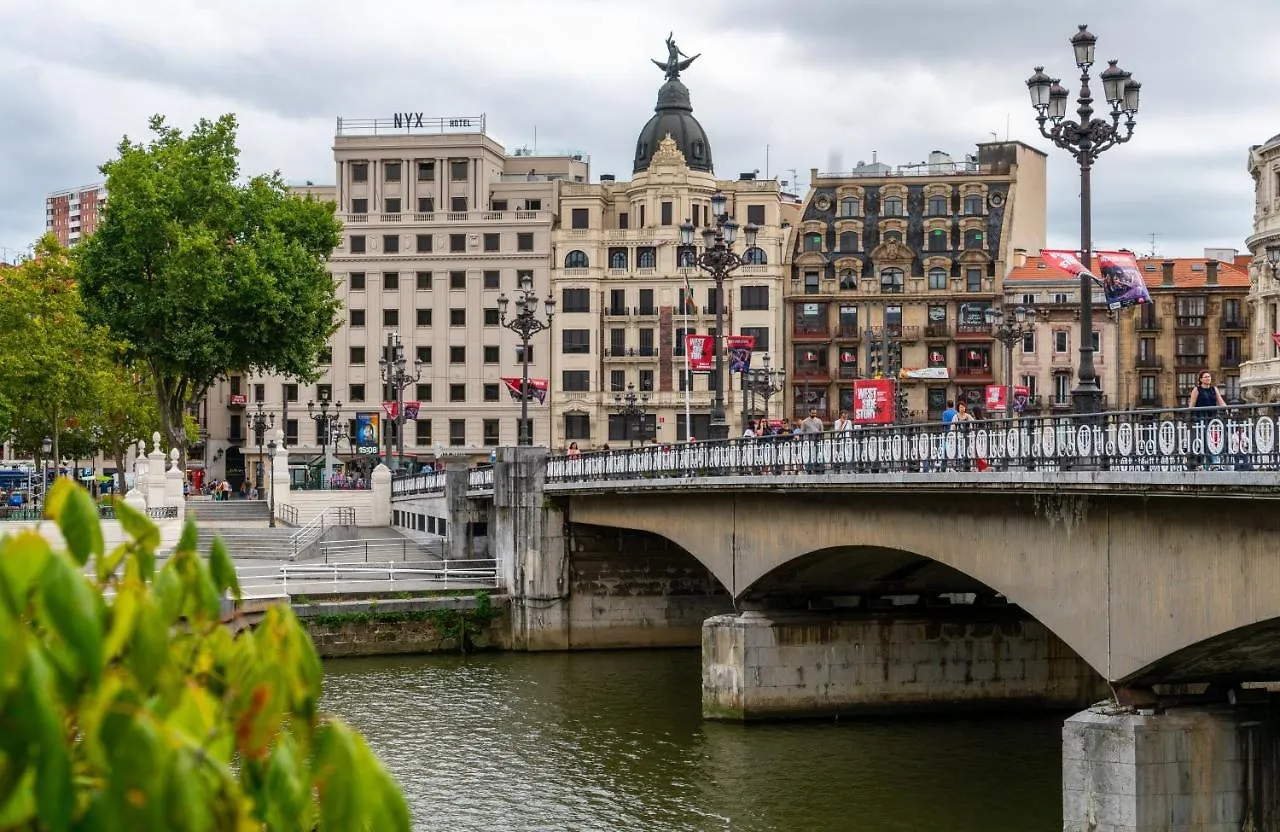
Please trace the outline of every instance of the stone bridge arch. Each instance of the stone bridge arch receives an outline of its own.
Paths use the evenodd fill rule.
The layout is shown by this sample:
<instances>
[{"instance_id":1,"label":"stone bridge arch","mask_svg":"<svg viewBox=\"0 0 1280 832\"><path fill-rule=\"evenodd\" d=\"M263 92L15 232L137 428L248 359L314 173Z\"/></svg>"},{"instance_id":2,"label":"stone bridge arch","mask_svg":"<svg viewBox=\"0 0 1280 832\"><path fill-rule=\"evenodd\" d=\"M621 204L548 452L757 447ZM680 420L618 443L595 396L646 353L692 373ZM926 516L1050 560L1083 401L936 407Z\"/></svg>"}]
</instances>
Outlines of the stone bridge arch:
<instances>
[{"instance_id":1,"label":"stone bridge arch","mask_svg":"<svg viewBox=\"0 0 1280 832\"><path fill-rule=\"evenodd\" d=\"M1108 680L1118 683L1200 681L1227 673L1265 679L1280 678L1280 644L1267 648L1265 635L1280 616L1280 520L1272 502L1189 497L1087 496L1032 495L993 489L938 492L805 490L773 491L692 490L574 495L568 499L571 522L644 530L666 537L698 558L739 600L765 585L769 576L817 551L832 550L909 553L942 565L1000 593L1042 623ZM1225 668L1212 650L1196 648L1235 630L1262 633L1260 648L1233 652Z\"/></svg>"}]
</instances>

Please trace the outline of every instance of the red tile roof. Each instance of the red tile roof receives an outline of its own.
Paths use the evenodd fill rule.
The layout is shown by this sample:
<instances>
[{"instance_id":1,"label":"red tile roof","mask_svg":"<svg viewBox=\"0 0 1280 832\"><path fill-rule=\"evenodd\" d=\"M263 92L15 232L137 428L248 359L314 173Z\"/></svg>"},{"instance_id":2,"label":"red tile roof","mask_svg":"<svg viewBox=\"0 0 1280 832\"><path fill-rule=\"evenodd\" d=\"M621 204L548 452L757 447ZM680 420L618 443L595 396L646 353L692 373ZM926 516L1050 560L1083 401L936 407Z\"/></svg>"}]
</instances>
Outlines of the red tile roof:
<instances>
[{"instance_id":1,"label":"red tile roof","mask_svg":"<svg viewBox=\"0 0 1280 832\"><path fill-rule=\"evenodd\" d=\"M1205 257L1200 258L1139 258L1137 262L1149 289L1161 289L1163 279L1163 261L1171 259L1174 264L1174 288L1184 289L1205 286L1207 274ZM1014 268L1005 279L1010 281L1031 280L1055 280L1070 279L1066 274L1044 263L1040 257L1028 257L1024 266ZM1245 265L1241 265L1239 256L1234 263L1220 262L1218 266L1218 285L1227 288L1249 288L1247 264L1250 258L1245 256Z\"/></svg>"}]
</instances>

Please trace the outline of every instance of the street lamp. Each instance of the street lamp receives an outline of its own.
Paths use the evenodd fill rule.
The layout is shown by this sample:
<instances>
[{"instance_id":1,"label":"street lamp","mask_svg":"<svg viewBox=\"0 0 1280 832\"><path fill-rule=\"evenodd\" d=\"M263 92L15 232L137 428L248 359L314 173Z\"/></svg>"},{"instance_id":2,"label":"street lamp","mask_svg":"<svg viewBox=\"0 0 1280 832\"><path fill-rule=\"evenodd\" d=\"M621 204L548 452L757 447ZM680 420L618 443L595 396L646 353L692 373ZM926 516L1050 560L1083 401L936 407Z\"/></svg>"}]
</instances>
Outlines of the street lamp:
<instances>
[{"instance_id":1,"label":"street lamp","mask_svg":"<svg viewBox=\"0 0 1280 832\"><path fill-rule=\"evenodd\" d=\"M645 437L644 418L647 414L646 406L649 398L648 392L641 393L638 397L633 383L628 383L625 395L620 392L614 392L614 398L615 406L626 421L628 437L632 446L634 446L634 436L630 426L634 423L639 425L642 442Z\"/></svg>"},{"instance_id":2,"label":"street lamp","mask_svg":"<svg viewBox=\"0 0 1280 832\"><path fill-rule=\"evenodd\" d=\"M507 314L510 299L503 293L497 299L500 315L500 325L520 335L522 342L522 354L521 417L518 444L527 446L532 444L532 433L528 418L529 383L528 358L529 340L535 334L550 327L556 303L550 294L543 302L545 310L546 320L541 320L536 316L537 300L531 274L522 275L516 294L515 304L518 313L509 320Z\"/></svg>"},{"instance_id":3,"label":"street lamp","mask_svg":"<svg viewBox=\"0 0 1280 832\"><path fill-rule=\"evenodd\" d=\"M53 441L51 437L45 436L41 442L42 458L42 479L40 505L43 505L44 497L49 486L48 467L49 458L52 452L53 446Z\"/></svg>"},{"instance_id":4,"label":"street lamp","mask_svg":"<svg viewBox=\"0 0 1280 832\"><path fill-rule=\"evenodd\" d=\"M330 413L330 402L326 399L322 399L317 413L315 401L308 401L307 406L309 415L317 425L317 434L321 440L321 448L324 461L324 468L322 489L327 489L331 478L331 458L328 451L330 441L334 446L334 454L336 455L339 422L342 403L337 401ZM403 461L403 449L401 445L401 458Z\"/></svg>"},{"instance_id":5,"label":"street lamp","mask_svg":"<svg viewBox=\"0 0 1280 832\"><path fill-rule=\"evenodd\" d=\"M264 409L264 403L259 399L256 412L250 412L247 419L248 427L253 430L258 450L258 470L255 477L261 487L262 474L265 469L262 460L265 434L268 429L274 427L274 413L266 413Z\"/></svg>"},{"instance_id":6,"label":"street lamp","mask_svg":"<svg viewBox=\"0 0 1280 832\"><path fill-rule=\"evenodd\" d=\"M781 368L772 369L770 356L766 354L763 358L763 368L751 368L743 373L744 391L750 395L750 405L746 401L744 394L744 425L748 418L747 413L754 413L754 400L757 395L764 400L764 418L768 420L769 412L769 400L784 389L785 370Z\"/></svg>"},{"instance_id":7,"label":"street lamp","mask_svg":"<svg viewBox=\"0 0 1280 832\"><path fill-rule=\"evenodd\" d=\"M1013 418L1013 392L1012 353L1014 345L1021 341L1028 335L1034 333L1037 316L1037 310L1033 307L1018 306L1014 308L1012 320L1006 318L1003 308L986 308L984 315L986 322L992 329L992 335L1005 347L1005 367L1006 418Z\"/></svg>"},{"instance_id":8,"label":"street lamp","mask_svg":"<svg viewBox=\"0 0 1280 832\"><path fill-rule=\"evenodd\" d=\"M1077 121L1065 120L1069 93L1057 79L1048 77L1041 65L1027 82L1041 134L1055 145L1071 153L1080 167L1081 260L1086 270L1080 277L1080 316L1082 336L1079 351L1078 385L1071 393L1076 413L1092 413L1101 410L1101 391L1093 360L1092 321L1091 232L1091 192L1090 175L1093 163L1104 151L1131 138L1139 105L1140 84L1113 59L1099 75L1107 103L1111 105L1110 120L1094 118L1089 70L1094 62L1096 37L1080 24L1079 30L1071 39L1076 65L1081 71ZM1053 122L1047 130L1046 122Z\"/></svg>"},{"instance_id":9,"label":"street lamp","mask_svg":"<svg viewBox=\"0 0 1280 832\"><path fill-rule=\"evenodd\" d=\"M1271 245L1266 247L1266 263L1274 279L1280 276L1280 245Z\"/></svg>"},{"instance_id":10,"label":"street lamp","mask_svg":"<svg viewBox=\"0 0 1280 832\"><path fill-rule=\"evenodd\" d=\"M724 393L725 381L724 375L723 320L725 307L724 282L729 274L744 265L745 261L733 249L739 226L726 212L727 199L723 191L716 191L711 198L711 210L715 224L702 229L703 252L695 254L694 261L699 268L709 273L716 283L716 323L715 362L716 383L710 417L709 433L712 440L728 439L728 426L725 409ZM695 225L687 220L680 227L682 245L691 249L695 246ZM759 229L754 223L748 223L743 230L747 251L755 247Z\"/></svg>"},{"instance_id":11,"label":"street lamp","mask_svg":"<svg viewBox=\"0 0 1280 832\"><path fill-rule=\"evenodd\" d=\"M406 360L402 341L398 332L388 333L388 341L384 357L379 360L381 378L385 385L392 388L396 403L395 413L390 420L396 425L398 462L397 470L402 469L404 464L404 449L403 426L405 419L403 400L403 392L406 387L419 381L421 376L421 369L416 359L410 365ZM388 462L390 462L390 439L388 435Z\"/></svg>"},{"instance_id":12,"label":"street lamp","mask_svg":"<svg viewBox=\"0 0 1280 832\"><path fill-rule=\"evenodd\" d=\"M276 528L274 493L274 460L277 444L274 437L267 442L267 451L269 455L270 465L270 471L268 485L269 513L269 528Z\"/></svg>"}]
</instances>

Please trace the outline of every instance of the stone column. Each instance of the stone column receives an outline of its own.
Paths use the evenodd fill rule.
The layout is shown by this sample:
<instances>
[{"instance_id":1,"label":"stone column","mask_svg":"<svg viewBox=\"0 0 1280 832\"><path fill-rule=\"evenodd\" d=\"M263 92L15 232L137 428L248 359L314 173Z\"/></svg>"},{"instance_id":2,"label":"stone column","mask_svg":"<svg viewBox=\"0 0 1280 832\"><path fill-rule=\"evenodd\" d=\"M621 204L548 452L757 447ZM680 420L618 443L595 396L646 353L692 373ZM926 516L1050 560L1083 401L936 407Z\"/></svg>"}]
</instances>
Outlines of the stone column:
<instances>
[{"instance_id":1,"label":"stone column","mask_svg":"<svg viewBox=\"0 0 1280 832\"><path fill-rule=\"evenodd\" d=\"M270 473L275 515L279 519L281 512L281 506L290 504L291 481L289 474L289 462L288 449L285 445L283 429L275 430L276 450L272 460Z\"/></svg>"},{"instance_id":2,"label":"stone column","mask_svg":"<svg viewBox=\"0 0 1280 832\"><path fill-rule=\"evenodd\" d=\"M479 557L474 550L473 530L472 523L474 519L470 501L468 497L470 468L466 461L460 460L450 460L445 463L445 488L447 532L446 553L445 557L449 560L467 560Z\"/></svg>"},{"instance_id":3,"label":"stone column","mask_svg":"<svg viewBox=\"0 0 1280 832\"><path fill-rule=\"evenodd\" d=\"M177 508L177 518L180 524L184 519L185 511L185 502L183 492L184 477L182 471L179 467L179 451L175 448L170 451L170 465L165 474L165 505Z\"/></svg>"},{"instance_id":4,"label":"stone column","mask_svg":"<svg viewBox=\"0 0 1280 832\"><path fill-rule=\"evenodd\" d=\"M378 464L372 472L370 480L372 508L372 514L371 525L377 527L386 527L391 525L392 510L391 505L391 482L392 476L389 468L384 464Z\"/></svg>"},{"instance_id":5,"label":"stone column","mask_svg":"<svg viewBox=\"0 0 1280 832\"><path fill-rule=\"evenodd\" d=\"M131 506L145 513L148 502L147 495L147 487L148 467L145 441L139 440L133 465L134 471L133 485L125 495L126 502Z\"/></svg>"},{"instance_id":6,"label":"stone column","mask_svg":"<svg viewBox=\"0 0 1280 832\"><path fill-rule=\"evenodd\" d=\"M562 650L568 648L568 558L562 509L546 502L544 495L547 449L531 447L504 447L497 450L497 461L494 467L494 512L490 525L490 535L500 574L511 598L511 638L514 649L535 650Z\"/></svg>"},{"instance_id":7,"label":"stone column","mask_svg":"<svg viewBox=\"0 0 1280 832\"><path fill-rule=\"evenodd\" d=\"M166 456L160 447L160 433L157 431L152 434L153 450L148 456L147 495L148 506L152 508L160 507L166 505L165 487L166 489L165 470Z\"/></svg>"}]
</instances>

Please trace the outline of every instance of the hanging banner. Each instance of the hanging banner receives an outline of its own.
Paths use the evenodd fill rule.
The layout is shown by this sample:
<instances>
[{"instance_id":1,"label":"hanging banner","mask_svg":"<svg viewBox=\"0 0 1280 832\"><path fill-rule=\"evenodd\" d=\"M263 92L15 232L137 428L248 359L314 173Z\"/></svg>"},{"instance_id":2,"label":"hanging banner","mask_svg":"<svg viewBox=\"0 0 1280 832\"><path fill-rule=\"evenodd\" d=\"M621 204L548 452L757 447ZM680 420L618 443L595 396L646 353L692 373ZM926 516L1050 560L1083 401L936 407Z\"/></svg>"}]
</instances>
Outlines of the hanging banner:
<instances>
[{"instance_id":1,"label":"hanging banner","mask_svg":"<svg viewBox=\"0 0 1280 832\"><path fill-rule=\"evenodd\" d=\"M726 336L726 345L728 350L730 374L750 370L751 355L755 344L755 336Z\"/></svg>"},{"instance_id":2,"label":"hanging banner","mask_svg":"<svg viewBox=\"0 0 1280 832\"><path fill-rule=\"evenodd\" d=\"M417 419L420 408L420 401L406 401L404 404L404 415L406 420L413 420Z\"/></svg>"},{"instance_id":3,"label":"hanging banner","mask_svg":"<svg viewBox=\"0 0 1280 832\"><path fill-rule=\"evenodd\" d=\"M714 336L709 335L687 334L685 338L685 345L688 362L690 369L696 371L707 371L712 369L712 363L714 347Z\"/></svg>"},{"instance_id":4,"label":"hanging banner","mask_svg":"<svg viewBox=\"0 0 1280 832\"><path fill-rule=\"evenodd\" d=\"M383 401L381 406L384 413L388 419L393 420L397 419L398 409L398 403L395 401Z\"/></svg>"},{"instance_id":5,"label":"hanging banner","mask_svg":"<svg viewBox=\"0 0 1280 832\"><path fill-rule=\"evenodd\" d=\"M544 404L549 385L547 379L532 378L528 379L528 391L522 391L522 378L504 377L500 379L506 387L513 401L535 400L540 404Z\"/></svg>"},{"instance_id":6,"label":"hanging banner","mask_svg":"<svg viewBox=\"0 0 1280 832\"><path fill-rule=\"evenodd\" d=\"M861 379L854 382L854 403L853 421L858 424L891 424L894 420L894 382L890 380Z\"/></svg>"},{"instance_id":7,"label":"hanging banner","mask_svg":"<svg viewBox=\"0 0 1280 832\"><path fill-rule=\"evenodd\" d=\"M899 371L899 378L906 379L941 380L948 380L950 376L948 367L942 366L938 367L914 368L905 368Z\"/></svg>"},{"instance_id":8,"label":"hanging banner","mask_svg":"<svg viewBox=\"0 0 1280 832\"><path fill-rule=\"evenodd\" d=\"M1013 407L1015 412L1020 413L1026 412L1030 407L1030 391L1028 386L1018 385L1013 387Z\"/></svg>"},{"instance_id":9,"label":"hanging banner","mask_svg":"<svg viewBox=\"0 0 1280 832\"><path fill-rule=\"evenodd\" d=\"M1277 349L1280 349L1280 333L1273 333L1272 337L1273 343Z\"/></svg>"},{"instance_id":10,"label":"hanging banner","mask_svg":"<svg viewBox=\"0 0 1280 832\"><path fill-rule=\"evenodd\" d=\"M1007 395L1008 391L1006 387L1002 385L987 385L985 389L985 409L989 412L997 412L1004 413L1008 408Z\"/></svg>"},{"instance_id":11,"label":"hanging banner","mask_svg":"<svg viewBox=\"0 0 1280 832\"><path fill-rule=\"evenodd\" d=\"M377 454L380 438L380 414L376 412L356 412L355 418L357 453L364 455Z\"/></svg>"},{"instance_id":12,"label":"hanging banner","mask_svg":"<svg viewBox=\"0 0 1280 832\"><path fill-rule=\"evenodd\" d=\"M1097 251L1092 253L1097 262L1097 270L1101 277L1086 269L1074 251L1042 249L1040 253L1042 258L1055 268L1074 277L1086 274L1098 285L1103 288L1105 300L1109 309L1119 309L1152 302L1133 253L1122 251Z\"/></svg>"}]
</instances>

